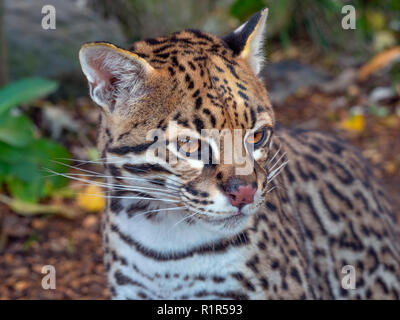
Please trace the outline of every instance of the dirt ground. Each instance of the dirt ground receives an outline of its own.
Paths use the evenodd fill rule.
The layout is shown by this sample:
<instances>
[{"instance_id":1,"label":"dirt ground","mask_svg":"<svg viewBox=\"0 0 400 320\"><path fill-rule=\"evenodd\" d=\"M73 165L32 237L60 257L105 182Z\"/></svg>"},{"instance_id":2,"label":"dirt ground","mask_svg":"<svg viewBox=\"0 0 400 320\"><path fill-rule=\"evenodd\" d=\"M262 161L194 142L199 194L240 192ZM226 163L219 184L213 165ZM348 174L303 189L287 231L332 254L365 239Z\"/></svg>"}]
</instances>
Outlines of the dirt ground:
<instances>
[{"instance_id":1,"label":"dirt ground","mask_svg":"<svg viewBox=\"0 0 400 320\"><path fill-rule=\"evenodd\" d=\"M0 209L4 214L4 223L7 230L8 239L5 250L1 253L0 262L0 299L108 299L108 293L102 262L101 241L99 230L100 215L89 215L85 217L73 220L67 220L63 218L28 218L19 216L0 205ZM56 290L44 290L41 285L42 279L45 275L41 272L44 265L54 265L56 272Z\"/></svg>"},{"instance_id":2,"label":"dirt ground","mask_svg":"<svg viewBox=\"0 0 400 320\"><path fill-rule=\"evenodd\" d=\"M3 218L3 239L8 238L0 255L0 299L109 299L101 256L100 214L88 214L73 220L57 217L23 217L12 212L5 205L0 205ZM399 192L400 182L399 168L400 140L400 116L381 119L367 115L365 119L365 129L356 133L343 130L338 126L338 120L347 114L349 104L337 107L338 96L313 90L297 92L280 105L275 106L278 121L286 125L300 125L305 128L318 129L334 133L358 146L373 165L376 174L383 182L387 190L394 200L396 212L400 215L400 196ZM41 273L43 265L53 265L56 269L56 290L44 290L41 286L43 274ZM351 90L361 90L356 87ZM348 99L350 93L345 94Z\"/></svg>"}]
</instances>

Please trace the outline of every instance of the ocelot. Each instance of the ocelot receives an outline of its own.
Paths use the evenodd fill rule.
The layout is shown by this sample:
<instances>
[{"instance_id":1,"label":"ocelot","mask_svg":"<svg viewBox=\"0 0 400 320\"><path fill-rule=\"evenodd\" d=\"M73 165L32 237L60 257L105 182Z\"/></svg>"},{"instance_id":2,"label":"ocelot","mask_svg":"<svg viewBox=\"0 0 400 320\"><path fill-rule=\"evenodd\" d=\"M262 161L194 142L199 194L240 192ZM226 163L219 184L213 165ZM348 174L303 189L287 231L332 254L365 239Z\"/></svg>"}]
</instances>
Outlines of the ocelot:
<instances>
[{"instance_id":1,"label":"ocelot","mask_svg":"<svg viewBox=\"0 0 400 320\"><path fill-rule=\"evenodd\" d=\"M276 122L267 91L257 76L263 63L263 40L268 10L264 9L234 31L222 38L196 30L186 30L162 37L135 42L128 51L106 42L87 43L81 47L80 58L82 69L89 83L91 97L101 108L98 143L107 178L106 182L108 202L103 221L104 260L111 292L114 299L395 299L400 295L399 238L396 219L387 196L358 151L340 140L319 132L284 128Z\"/></svg>"}]
</instances>

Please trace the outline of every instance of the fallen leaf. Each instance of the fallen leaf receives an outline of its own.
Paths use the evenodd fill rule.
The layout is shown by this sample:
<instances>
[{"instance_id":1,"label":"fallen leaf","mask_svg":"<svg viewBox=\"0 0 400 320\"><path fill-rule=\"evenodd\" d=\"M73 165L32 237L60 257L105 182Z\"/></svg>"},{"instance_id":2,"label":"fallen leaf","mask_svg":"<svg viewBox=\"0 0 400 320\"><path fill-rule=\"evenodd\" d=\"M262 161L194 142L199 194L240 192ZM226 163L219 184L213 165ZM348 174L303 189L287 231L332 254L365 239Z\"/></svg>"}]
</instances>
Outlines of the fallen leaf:
<instances>
[{"instance_id":1,"label":"fallen leaf","mask_svg":"<svg viewBox=\"0 0 400 320\"><path fill-rule=\"evenodd\" d=\"M389 161L391 162L387 162L384 166L384 168L387 174L390 175L394 175L396 173L397 169L397 165L396 161Z\"/></svg>"},{"instance_id":2,"label":"fallen leaf","mask_svg":"<svg viewBox=\"0 0 400 320\"><path fill-rule=\"evenodd\" d=\"M386 50L380 53L375 56L359 70L358 77L359 81L365 81L373 73L383 68L391 63L396 60L400 58L400 46L397 46Z\"/></svg>"},{"instance_id":3,"label":"fallen leaf","mask_svg":"<svg viewBox=\"0 0 400 320\"><path fill-rule=\"evenodd\" d=\"M384 125L390 128L397 128L399 125L399 117L398 117L395 115L390 115L386 117L382 120L382 121Z\"/></svg>"},{"instance_id":4,"label":"fallen leaf","mask_svg":"<svg viewBox=\"0 0 400 320\"><path fill-rule=\"evenodd\" d=\"M78 206L83 209L90 212L96 212L101 210L104 209L105 205L105 199L104 194L102 190L99 186L95 185L89 185L84 188L81 193L78 194L77 199Z\"/></svg>"},{"instance_id":5,"label":"fallen leaf","mask_svg":"<svg viewBox=\"0 0 400 320\"><path fill-rule=\"evenodd\" d=\"M42 214L47 214L51 215L53 214L62 216L68 218L75 218L78 214L74 210L70 208L65 206L30 203L22 201L18 199L11 198L7 196L0 194L0 202L1 202L9 206L12 210L21 215L26 216L30 216Z\"/></svg>"},{"instance_id":6,"label":"fallen leaf","mask_svg":"<svg viewBox=\"0 0 400 320\"><path fill-rule=\"evenodd\" d=\"M340 126L343 129L349 131L358 132L362 132L364 129L365 123L364 119L364 115L360 114L355 114L357 115L353 115L348 118L341 121Z\"/></svg>"},{"instance_id":7,"label":"fallen leaf","mask_svg":"<svg viewBox=\"0 0 400 320\"><path fill-rule=\"evenodd\" d=\"M15 283L14 288L17 291L22 291L28 288L29 286L29 284L25 281L19 281Z\"/></svg>"}]
</instances>

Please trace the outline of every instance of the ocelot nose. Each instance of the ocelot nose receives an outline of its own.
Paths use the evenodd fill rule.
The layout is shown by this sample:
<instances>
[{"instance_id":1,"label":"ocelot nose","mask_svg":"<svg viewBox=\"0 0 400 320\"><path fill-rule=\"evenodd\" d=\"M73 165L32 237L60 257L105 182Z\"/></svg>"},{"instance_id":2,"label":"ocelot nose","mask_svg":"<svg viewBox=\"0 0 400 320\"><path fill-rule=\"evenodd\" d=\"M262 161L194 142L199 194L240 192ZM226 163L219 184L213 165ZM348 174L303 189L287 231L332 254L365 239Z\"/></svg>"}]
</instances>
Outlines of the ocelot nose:
<instances>
[{"instance_id":1,"label":"ocelot nose","mask_svg":"<svg viewBox=\"0 0 400 320\"><path fill-rule=\"evenodd\" d=\"M253 184L248 184L244 185L241 185L237 186L234 190L226 191L225 193L233 206L240 208L247 204L252 203L254 200L254 194L256 193L257 189L255 185Z\"/></svg>"}]
</instances>

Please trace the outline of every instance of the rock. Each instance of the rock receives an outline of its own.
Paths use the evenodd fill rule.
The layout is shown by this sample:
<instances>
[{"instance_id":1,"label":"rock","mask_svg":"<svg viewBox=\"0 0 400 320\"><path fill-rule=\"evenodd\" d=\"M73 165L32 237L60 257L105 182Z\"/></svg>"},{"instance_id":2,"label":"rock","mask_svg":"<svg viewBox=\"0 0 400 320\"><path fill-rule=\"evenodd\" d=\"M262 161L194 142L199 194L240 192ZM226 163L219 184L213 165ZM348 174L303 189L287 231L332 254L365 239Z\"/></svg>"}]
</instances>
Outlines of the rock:
<instances>
[{"instance_id":1,"label":"rock","mask_svg":"<svg viewBox=\"0 0 400 320\"><path fill-rule=\"evenodd\" d=\"M89 215L83 220L82 224L84 228L89 229L96 227L98 222L98 217L94 215Z\"/></svg>"},{"instance_id":2,"label":"rock","mask_svg":"<svg viewBox=\"0 0 400 320\"><path fill-rule=\"evenodd\" d=\"M297 92L298 90L320 85L321 83L325 83L330 80L330 76L324 72L323 72L294 60L286 60L280 62L268 64L261 72L259 76L263 79L270 95L271 102L275 104L280 104L285 101L287 97Z\"/></svg>"},{"instance_id":3,"label":"rock","mask_svg":"<svg viewBox=\"0 0 400 320\"><path fill-rule=\"evenodd\" d=\"M334 100L330 105L330 108L333 110L343 108L348 104L348 100L343 96L340 96Z\"/></svg>"},{"instance_id":4,"label":"rock","mask_svg":"<svg viewBox=\"0 0 400 320\"><path fill-rule=\"evenodd\" d=\"M332 80L326 83L320 84L319 87L321 90L327 93L343 92L344 91L353 84L355 83L357 75L357 71L354 69L347 69L344 71Z\"/></svg>"},{"instance_id":5,"label":"rock","mask_svg":"<svg viewBox=\"0 0 400 320\"><path fill-rule=\"evenodd\" d=\"M60 140L63 132L65 130L72 132L78 133L82 130L80 124L69 115L65 110L66 109L59 106L45 106L43 109L43 116L42 120L44 128L48 129L50 133L50 137L54 140Z\"/></svg>"},{"instance_id":6,"label":"rock","mask_svg":"<svg viewBox=\"0 0 400 320\"><path fill-rule=\"evenodd\" d=\"M108 41L121 45L125 45L124 38L117 22L112 20L106 20L85 6L84 1L46 0L25 1L5 0L5 10L4 23L8 49L9 70L11 80L33 75L49 77L58 79L63 76L72 74L83 78L81 74L78 58L79 47L85 42L94 41ZM44 5L53 5L56 10L56 30L43 30L41 23L44 16L41 12Z\"/></svg>"},{"instance_id":7,"label":"rock","mask_svg":"<svg viewBox=\"0 0 400 320\"><path fill-rule=\"evenodd\" d=\"M7 236L17 238L22 238L26 237L30 235L29 223L28 219L19 219L17 216L13 215L7 215L4 220L4 230Z\"/></svg>"},{"instance_id":8,"label":"rock","mask_svg":"<svg viewBox=\"0 0 400 320\"><path fill-rule=\"evenodd\" d=\"M49 241L49 247L51 251L56 252L61 252L65 250L68 246L68 239L64 237L60 237L58 238L54 238Z\"/></svg>"},{"instance_id":9,"label":"rock","mask_svg":"<svg viewBox=\"0 0 400 320\"><path fill-rule=\"evenodd\" d=\"M394 88L390 87L375 87L371 92L368 97L370 101L370 102L375 103L381 102L393 99L393 98L397 97L397 94Z\"/></svg>"}]
</instances>

